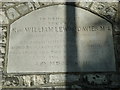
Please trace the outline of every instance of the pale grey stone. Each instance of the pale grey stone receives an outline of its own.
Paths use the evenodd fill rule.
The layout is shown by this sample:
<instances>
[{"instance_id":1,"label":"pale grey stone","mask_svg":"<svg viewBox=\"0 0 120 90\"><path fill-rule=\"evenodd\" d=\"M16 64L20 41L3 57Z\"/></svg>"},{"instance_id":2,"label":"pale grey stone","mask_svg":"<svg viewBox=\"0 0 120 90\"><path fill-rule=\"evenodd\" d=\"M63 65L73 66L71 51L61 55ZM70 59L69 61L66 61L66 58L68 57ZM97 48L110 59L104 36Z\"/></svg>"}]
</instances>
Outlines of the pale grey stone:
<instances>
[{"instance_id":1,"label":"pale grey stone","mask_svg":"<svg viewBox=\"0 0 120 90\"><path fill-rule=\"evenodd\" d=\"M40 6L39 2L34 2L33 4L35 8L36 9L40 7Z\"/></svg>"},{"instance_id":2,"label":"pale grey stone","mask_svg":"<svg viewBox=\"0 0 120 90\"><path fill-rule=\"evenodd\" d=\"M118 10L118 2L108 2L109 5L113 8L117 10Z\"/></svg>"},{"instance_id":3,"label":"pale grey stone","mask_svg":"<svg viewBox=\"0 0 120 90\"><path fill-rule=\"evenodd\" d=\"M3 38L2 39L2 44L6 44L6 40L7 41L5 37Z\"/></svg>"},{"instance_id":4,"label":"pale grey stone","mask_svg":"<svg viewBox=\"0 0 120 90\"><path fill-rule=\"evenodd\" d=\"M24 4L19 4L21 5L15 6L17 7L19 12L22 14L27 14L25 13L29 12L29 7L28 6Z\"/></svg>"},{"instance_id":5,"label":"pale grey stone","mask_svg":"<svg viewBox=\"0 0 120 90\"><path fill-rule=\"evenodd\" d=\"M104 8L106 7L104 3L94 2L91 8L93 10L99 13L101 10L101 12L106 9Z\"/></svg>"},{"instance_id":6,"label":"pale grey stone","mask_svg":"<svg viewBox=\"0 0 120 90\"><path fill-rule=\"evenodd\" d=\"M55 85L54 90L69 90L70 88L70 86L64 86L66 85L62 86L56 86ZM74 90L73 88L72 90Z\"/></svg>"},{"instance_id":7,"label":"pale grey stone","mask_svg":"<svg viewBox=\"0 0 120 90\"><path fill-rule=\"evenodd\" d=\"M54 2L40 2L40 4L39 2L40 6L47 6L52 4ZM58 1L58 3L59 3L59 2Z\"/></svg>"},{"instance_id":8,"label":"pale grey stone","mask_svg":"<svg viewBox=\"0 0 120 90\"><path fill-rule=\"evenodd\" d=\"M80 2L79 5L83 7L87 7L88 8L90 6L91 2Z\"/></svg>"},{"instance_id":9,"label":"pale grey stone","mask_svg":"<svg viewBox=\"0 0 120 90\"><path fill-rule=\"evenodd\" d=\"M4 54L5 52L5 48L4 47L0 47L0 52Z\"/></svg>"},{"instance_id":10,"label":"pale grey stone","mask_svg":"<svg viewBox=\"0 0 120 90\"><path fill-rule=\"evenodd\" d=\"M78 81L79 80L79 76L75 75L71 75L61 74L53 74L55 75L50 75L50 79L49 82L52 83L60 83L65 82L63 83L67 82L71 82Z\"/></svg>"},{"instance_id":11,"label":"pale grey stone","mask_svg":"<svg viewBox=\"0 0 120 90\"><path fill-rule=\"evenodd\" d=\"M106 14L112 16L110 17L114 17L116 13L116 10L114 8L110 7L106 9L105 12Z\"/></svg>"},{"instance_id":12,"label":"pale grey stone","mask_svg":"<svg viewBox=\"0 0 120 90\"><path fill-rule=\"evenodd\" d=\"M4 84L6 86L10 86L11 84L11 82L9 81L5 81Z\"/></svg>"},{"instance_id":13,"label":"pale grey stone","mask_svg":"<svg viewBox=\"0 0 120 90\"><path fill-rule=\"evenodd\" d=\"M7 15L9 19L13 20L19 17L20 16L18 12L13 8L11 8L6 11L7 13Z\"/></svg>"},{"instance_id":14,"label":"pale grey stone","mask_svg":"<svg viewBox=\"0 0 120 90\"><path fill-rule=\"evenodd\" d=\"M1 60L0 63L0 68L3 68L3 65Z\"/></svg>"},{"instance_id":15,"label":"pale grey stone","mask_svg":"<svg viewBox=\"0 0 120 90\"><path fill-rule=\"evenodd\" d=\"M32 77L32 81L35 86L38 86L45 83L44 76L42 75L33 75Z\"/></svg>"},{"instance_id":16,"label":"pale grey stone","mask_svg":"<svg viewBox=\"0 0 120 90\"><path fill-rule=\"evenodd\" d=\"M2 75L0 73L0 90L2 89Z\"/></svg>"},{"instance_id":17,"label":"pale grey stone","mask_svg":"<svg viewBox=\"0 0 120 90\"><path fill-rule=\"evenodd\" d=\"M2 58L0 58L0 62L3 62L5 60Z\"/></svg>"},{"instance_id":18,"label":"pale grey stone","mask_svg":"<svg viewBox=\"0 0 120 90\"><path fill-rule=\"evenodd\" d=\"M74 35L72 31L66 32L66 22L69 24L69 27L73 27L68 29L69 30L74 30L74 25L73 21L70 19L75 16L74 15L74 11L69 13L71 13L71 17L66 21L66 6L64 5L54 5L56 6L52 6L36 10L22 17L15 22L11 24L10 29L9 45L7 73L13 73L20 72L18 73L26 72L30 73L31 72L38 72L42 73L47 72L91 72L96 71L100 72L109 71L115 71L115 59L113 42L112 31L112 27L111 23L110 23L104 19L90 12L80 8L74 7L76 10L76 15L75 13L76 21L76 27L77 37L76 41L77 47L76 46L77 51L75 51L74 41L73 36ZM67 8L73 9L73 6L67 6ZM70 34L71 37L65 35L67 34L65 33ZM66 43L69 43L69 46L66 47ZM71 49L68 53L66 49ZM70 39L66 41L67 37L71 38Z\"/></svg>"},{"instance_id":19,"label":"pale grey stone","mask_svg":"<svg viewBox=\"0 0 120 90\"><path fill-rule=\"evenodd\" d=\"M5 14L6 13L1 10L0 11L0 24L8 24L9 22Z\"/></svg>"},{"instance_id":20,"label":"pale grey stone","mask_svg":"<svg viewBox=\"0 0 120 90\"><path fill-rule=\"evenodd\" d=\"M67 86L55 86L55 88L67 88Z\"/></svg>"},{"instance_id":21,"label":"pale grey stone","mask_svg":"<svg viewBox=\"0 0 120 90\"><path fill-rule=\"evenodd\" d=\"M0 58L0 70L1 68L0 72L1 70L2 72L3 64L4 59Z\"/></svg>"},{"instance_id":22,"label":"pale grey stone","mask_svg":"<svg viewBox=\"0 0 120 90\"><path fill-rule=\"evenodd\" d=\"M32 3L28 2L25 4L28 5L29 9L30 10L34 10L34 7Z\"/></svg>"},{"instance_id":23,"label":"pale grey stone","mask_svg":"<svg viewBox=\"0 0 120 90\"><path fill-rule=\"evenodd\" d=\"M57 75L50 75L50 79L49 82L52 83L61 83L66 81L66 77L65 74L59 74Z\"/></svg>"},{"instance_id":24,"label":"pale grey stone","mask_svg":"<svg viewBox=\"0 0 120 90\"><path fill-rule=\"evenodd\" d=\"M2 8L2 2L0 2L0 8Z\"/></svg>"},{"instance_id":25,"label":"pale grey stone","mask_svg":"<svg viewBox=\"0 0 120 90\"><path fill-rule=\"evenodd\" d=\"M23 76L23 78L24 82L23 80L24 85L29 87L30 85L31 87L31 77L29 76Z\"/></svg>"},{"instance_id":26,"label":"pale grey stone","mask_svg":"<svg viewBox=\"0 0 120 90\"><path fill-rule=\"evenodd\" d=\"M91 10L92 10L98 13L103 15L110 16L112 18L114 18L116 13L116 10L114 9L115 8L106 3L100 3L96 2L92 5Z\"/></svg>"},{"instance_id":27,"label":"pale grey stone","mask_svg":"<svg viewBox=\"0 0 120 90\"><path fill-rule=\"evenodd\" d=\"M2 33L2 27L0 27L0 43L2 43L2 35L3 31Z\"/></svg>"},{"instance_id":28,"label":"pale grey stone","mask_svg":"<svg viewBox=\"0 0 120 90\"><path fill-rule=\"evenodd\" d=\"M7 2L5 3L4 3L3 7L8 7L16 5L15 4L11 2Z\"/></svg>"}]
</instances>

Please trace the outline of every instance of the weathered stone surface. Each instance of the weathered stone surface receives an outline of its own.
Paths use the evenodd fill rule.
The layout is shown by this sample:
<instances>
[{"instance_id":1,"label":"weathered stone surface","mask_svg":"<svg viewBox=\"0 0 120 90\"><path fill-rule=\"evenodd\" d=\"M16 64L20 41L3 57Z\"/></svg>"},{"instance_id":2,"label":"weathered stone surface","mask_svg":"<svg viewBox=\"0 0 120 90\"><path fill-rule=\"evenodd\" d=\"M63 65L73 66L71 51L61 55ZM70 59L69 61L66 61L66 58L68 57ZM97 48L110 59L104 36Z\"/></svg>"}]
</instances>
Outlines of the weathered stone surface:
<instances>
[{"instance_id":1,"label":"weathered stone surface","mask_svg":"<svg viewBox=\"0 0 120 90\"><path fill-rule=\"evenodd\" d=\"M35 8L36 9L40 7L40 6L39 2L34 2L33 4Z\"/></svg>"},{"instance_id":2,"label":"weathered stone surface","mask_svg":"<svg viewBox=\"0 0 120 90\"><path fill-rule=\"evenodd\" d=\"M34 7L32 3L28 2L26 3L25 3L29 8L29 10L34 10Z\"/></svg>"},{"instance_id":3,"label":"weathered stone surface","mask_svg":"<svg viewBox=\"0 0 120 90\"><path fill-rule=\"evenodd\" d=\"M106 14L111 16L111 18L115 16L116 12L117 11L113 8L111 7L107 8L106 9L106 13L105 11Z\"/></svg>"},{"instance_id":4,"label":"weathered stone surface","mask_svg":"<svg viewBox=\"0 0 120 90\"><path fill-rule=\"evenodd\" d=\"M2 43L5 44L6 44L6 40L7 41L5 36L2 40Z\"/></svg>"},{"instance_id":5,"label":"weathered stone surface","mask_svg":"<svg viewBox=\"0 0 120 90\"><path fill-rule=\"evenodd\" d=\"M56 74L54 75L50 75L50 79L49 82L52 83L59 83L72 82L79 81L79 76L77 75L70 75L60 74Z\"/></svg>"},{"instance_id":6,"label":"weathered stone surface","mask_svg":"<svg viewBox=\"0 0 120 90\"><path fill-rule=\"evenodd\" d=\"M86 7L88 8L90 6L91 2L81 2L80 1L79 6Z\"/></svg>"},{"instance_id":7,"label":"weathered stone surface","mask_svg":"<svg viewBox=\"0 0 120 90\"><path fill-rule=\"evenodd\" d=\"M43 75L33 75L32 78L33 85L38 86L45 83L45 78L44 80L45 76Z\"/></svg>"},{"instance_id":8,"label":"weathered stone surface","mask_svg":"<svg viewBox=\"0 0 120 90\"><path fill-rule=\"evenodd\" d=\"M3 81L5 87L6 86L11 86L12 87L16 86L20 87L18 86L29 87L33 87L31 86L36 87L38 87L43 84L45 84L45 79L44 81L45 76L43 75L24 75L26 76L22 75L24 76L10 76L4 77L4 83Z\"/></svg>"},{"instance_id":9,"label":"weathered stone surface","mask_svg":"<svg viewBox=\"0 0 120 90\"><path fill-rule=\"evenodd\" d=\"M6 11L7 13L7 15L9 19L13 20L19 17L20 16L18 12L13 8L11 8Z\"/></svg>"},{"instance_id":10,"label":"weathered stone surface","mask_svg":"<svg viewBox=\"0 0 120 90\"><path fill-rule=\"evenodd\" d=\"M0 68L3 68L3 63L4 62L0 61Z\"/></svg>"},{"instance_id":11,"label":"weathered stone surface","mask_svg":"<svg viewBox=\"0 0 120 90\"><path fill-rule=\"evenodd\" d=\"M0 62L4 61L4 59L2 58L0 58Z\"/></svg>"},{"instance_id":12,"label":"weathered stone surface","mask_svg":"<svg viewBox=\"0 0 120 90\"><path fill-rule=\"evenodd\" d=\"M14 6L16 4L12 2L5 2L3 6L3 7L7 8L6 7Z\"/></svg>"},{"instance_id":13,"label":"weathered stone surface","mask_svg":"<svg viewBox=\"0 0 120 90\"><path fill-rule=\"evenodd\" d=\"M5 48L4 47L0 47L0 53L4 54L5 52Z\"/></svg>"},{"instance_id":14,"label":"weathered stone surface","mask_svg":"<svg viewBox=\"0 0 120 90\"><path fill-rule=\"evenodd\" d=\"M29 7L28 6L24 4L19 4L21 5L15 6L17 7L19 12L22 14L27 14L25 13L29 12Z\"/></svg>"},{"instance_id":15,"label":"weathered stone surface","mask_svg":"<svg viewBox=\"0 0 120 90\"><path fill-rule=\"evenodd\" d=\"M109 6L115 9L116 10L118 10L118 2L108 2Z\"/></svg>"},{"instance_id":16,"label":"weathered stone surface","mask_svg":"<svg viewBox=\"0 0 120 90\"><path fill-rule=\"evenodd\" d=\"M5 14L6 13L1 10L0 11L0 24L8 24L9 22Z\"/></svg>"},{"instance_id":17,"label":"weathered stone surface","mask_svg":"<svg viewBox=\"0 0 120 90\"><path fill-rule=\"evenodd\" d=\"M2 43L2 35L3 31L2 33L2 27L0 27L0 43Z\"/></svg>"},{"instance_id":18,"label":"weathered stone surface","mask_svg":"<svg viewBox=\"0 0 120 90\"><path fill-rule=\"evenodd\" d=\"M23 80L24 86L29 87L31 86L31 77L29 76L23 76L23 78L24 82Z\"/></svg>"},{"instance_id":19,"label":"weathered stone surface","mask_svg":"<svg viewBox=\"0 0 120 90\"><path fill-rule=\"evenodd\" d=\"M8 30L7 26L3 27L2 26L2 31L5 32L7 32L7 28Z\"/></svg>"},{"instance_id":20,"label":"weathered stone surface","mask_svg":"<svg viewBox=\"0 0 120 90\"><path fill-rule=\"evenodd\" d=\"M112 7L107 3L100 2L99 4L99 2L95 2L95 4L94 2L91 8L91 10L92 10L98 13L99 14L103 15L108 16L108 19L109 17L113 19L114 18L115 18L116 11L114 7Z\"/></svg>"},{"instance_id":21,"label":"weathered stone surface","mask_svg":"<svg viewBox=\"0 0 120 90\"><path fill-rule=\"evenodd\" d=\"M2 2L0 2L0 8L2 8Z\"/></svg>"},{"instance_id":22,"label":"weathered stone surface","mask_svg":"<svg viewBox=\"0 0 120 90\"><path fill-rule=\"evenodd\" d=\"M50 75L50 79L49 82L52 83L61 83L66 81L66 76L61 74L62 75Z\"/></svg>"},{"instance_id":23,"label":"weathered stone surface","mask_svg":"<svg viewBox=\"0 0 120 90\"><path fill-rule=\"evenodd\" d=\"M17 77L4 77L3 85L6 86L11 86L9 87L18 86L19 85L19 81Z\"/></svg>"},{"instance_id":24,"label":"weathered stone surface","mask_svg":"<svg viewBox=\"0 0 120 90\"><path fill-rule=\"evenodd\" d=\"M93 74L87 74L89 75L85 75L84 78L86 78L90 85L91 84L102 84L100 85L104 84L107 84L108 83L107 79L105 75Z\"/></svg>"},{"instance_id":25,"label":"weathered stone surface","mask_svg":"<svg viewBox=\"0 0 120 90\"><path fill-rule=\"evenodd\" d=\"M39 2L40 6L47 6L53 4L53 2L40 2L40 4Z\"/></svg>"},{"instance_id":26,"label":"weathered stone surface","mask_svg":"<svg viewBox=\"0 0 120 90\"><path fill-rule=\"evenodd\" d=\"M2 90L2 75L0 75L0 90Z\"/></svg>"},{"instance_id":27,"label":"weathered stone surface","mask_svg":"<svg viewBox=\"0 0 120 90\"><path fill-rule=\"evenodd\" d=\"M69 37L65 34L66 32L66 20L65 15L66 15L65 11L66 5L55 5L57 6L52 6L41 9L34 11L27 15L26 15L15 22L11 25L10 34L9 48L8 57L8 66L7 68L8 72L67 72L78 72L99 71L114 71L115 69L115 62L113 46L112 33L112 27L110 23L103 19L87 11L80 8L75 8L76 10L76 22L77 42L76 40L78 48L74 46L73 41L74 41L74 37L66 41L66 37ZM70 32L67 32L71 36L73 36L74 30L74 22L69 19L68 21L71 28L67 28ZM69 43L68 49L70 49L69 53L66 50L66 43ZM67 53L70 57L68 63L67 58L68 58ZM68 7L73 9L74 7L72 6L67 6ZM75 52L75 48L77 48L78 51L76 51ZM71 15L72 20L73 19L73 15ZM74 14L74 10L73 12L70 14ZM71 55L70 52L74 52ZM79 54L77 56L76 52ZM73 32L70 31L73 30Z\"/></svg>"}]
</instances>

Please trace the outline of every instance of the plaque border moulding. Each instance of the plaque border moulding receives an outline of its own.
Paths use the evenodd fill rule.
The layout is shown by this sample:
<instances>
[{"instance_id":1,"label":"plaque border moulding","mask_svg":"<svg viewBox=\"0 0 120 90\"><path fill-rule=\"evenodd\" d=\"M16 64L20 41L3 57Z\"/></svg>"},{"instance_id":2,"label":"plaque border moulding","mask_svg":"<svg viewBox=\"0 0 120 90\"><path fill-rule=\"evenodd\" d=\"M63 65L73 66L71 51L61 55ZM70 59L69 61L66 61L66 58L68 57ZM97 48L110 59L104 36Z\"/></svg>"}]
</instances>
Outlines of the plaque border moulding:
<instances>
[{"instance_id":1,"label":"plaque border moulding","mask_svg":"<svg viewBox=\"0 0 120 90\"><path fill-rule=\"evenodd\" d=\"M47 74L48 73L49 74L54 73L52 72L39 72L33 73L35 72L25 73L7 73L7 69L8 55L9 46L8 48L9 45L9 41L10 31L10 26L13 22L22 17L24 17L24 15L20 17L10 23L9 23L7 32L7 36L6 49L5 58L3 70L3 74L6 75L24 75L22 74L29 75L29 74L32 75L43 74ZM112 28L112 32L113 44L114 48L112 49L114 49L115 63L116 65L116 46L114 40L115 40L114 37L114 32L113 23L105 17L99 14L85 8L79 6L79 7L76 5L73 7L75 7L81 8L90 12L102 18L103 19L104 19L111 24ZM75 73L95 73L97 72L74 72ZM41 7L43 8L40 8L33 10L33 11L44 8L46 7ZM66 72L54 72L55 73L68 73ZM115 71L109 71L112 72L117 72ZM117 67L115 64L115 69ZM108 73L104 71L103 73ZM69 73L74 73L72 72L68 72ZM97 73L101 73L102 72L98 72ZM29 12L30 13L25 13L27 14L31 13ZM58 3L57 5L59 5ZM64 5L63 3L62 5ZM70 5L72 6L74 5ZM49 7L48 5L47 7Z\"/></svg>"}]
</instances>

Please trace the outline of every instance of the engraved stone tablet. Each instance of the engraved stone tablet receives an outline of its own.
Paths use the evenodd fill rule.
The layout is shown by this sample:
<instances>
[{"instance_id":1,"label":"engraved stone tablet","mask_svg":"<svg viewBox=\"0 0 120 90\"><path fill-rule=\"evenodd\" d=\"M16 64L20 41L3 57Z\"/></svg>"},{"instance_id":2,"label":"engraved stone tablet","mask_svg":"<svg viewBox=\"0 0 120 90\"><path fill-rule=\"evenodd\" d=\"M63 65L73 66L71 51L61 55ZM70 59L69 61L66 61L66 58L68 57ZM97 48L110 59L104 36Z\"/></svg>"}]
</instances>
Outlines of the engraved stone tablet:
<instances>
[{"instance_id":1,"label":"engraved stone tablet","mask_svg":"<svg viewBox=\"0 0 120 90\"><path fill-rule=\"evenodd\" d=\"M115 71L115 59L113 42L112 31L112 27L110 23L104 19L90 12L83 9L71 6L65 5L54 5L56 6L51 6L36 10L20 18L10 25L10 30L9 41L7 67L7 73L30 73L57 72L92 72ZM69 8L75 8L75 20L71 20L71 16L68 20L67 17L66 7ZM73 12L70 13L73 14Z\"/></svg>"}]
</instances>

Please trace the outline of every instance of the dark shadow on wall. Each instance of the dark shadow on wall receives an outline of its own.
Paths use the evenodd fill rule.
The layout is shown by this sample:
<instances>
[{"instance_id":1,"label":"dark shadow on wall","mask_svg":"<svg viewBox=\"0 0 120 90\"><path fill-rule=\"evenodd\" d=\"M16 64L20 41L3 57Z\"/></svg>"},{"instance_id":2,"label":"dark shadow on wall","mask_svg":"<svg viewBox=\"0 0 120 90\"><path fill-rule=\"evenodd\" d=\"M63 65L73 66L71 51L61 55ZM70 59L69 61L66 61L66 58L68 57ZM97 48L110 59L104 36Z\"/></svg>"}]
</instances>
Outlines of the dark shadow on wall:
<instances>
[{"instance_id":1,"label":"dark shadow on wall","mask_svg":"<svg viewBox=\"0 0 120 90\"><path fill-rule=\"evenodd\" d=\"M77 44L77 40L76 25L76 15L75 6L74 8L75 3L73 2L67 2L66 5L66 68L67 72L71 72L74 71L74 70L79 68L79 66L77 60L78 62L78 57ZM70 6L71 5L73 6Z\"/></svg>"},{"instance_id":2,"label":"dark shadow on wall","mask_svg":"<svg viewBox=\"0 0 120 90\"><path fill-rule=\"evenodd\" d=\"M69 86L69 83L68 82L70 81L67 75L69 73L74 72L75 69L75 71L80 69L79 65L78 64L78 53L77 49L78 51L77 46L77 40L76 25L76 11L74 5L75 7L75 2L66 2L66 86ZM68 89L70 89L69 87Z\"/></svg>"},{"instance_id":3,"label":"dark shadow on wall","mask_svg":"<svg viewBox=\"0 0 120 90\"><path fill-rule=\"evenodd\" d=\"M77 36L76 27L77 29L76 18L77 20L76 16L75 3L73 2L66 2L66 72L67 70L66 77L66 86L69 86L74 85L74 83L69 83L70 80L69 79L67 75L69 73L74 72L74 70L79 72L78 73L80 74L79 71L81 70L80 63L79 65L79 60L77 41ZM103 44L103 45L107 45L106 46L104 50L103 49L97 49L100 50L97 52L103 52L101 51L103 50L104 53L105 51L105 54L100 54L101 56L96 57L96 61L98 57L99 58L102 60L98 60L99 62L94 61L94 62L91 63L93 64L89 64L84 67L85 68L86 66L92 68L90 69L96 70L96 68L100 69L99 65L101 65L101 69L103 66L106 71L107 67L109 68L108 72L111 71L110 68L112 63L109 62L110 59L111 62L112 58L108 56L112 56L111 49L109 52L109 48L113 46L109 45L109 44L113 44L109 42L111 42L111 37L109 40L109 34L106 33ZM102 25L103 21L96 20L96 22L92 24L95 26L99 26ZM88 48L88 51L90 52L94 52L96 51L91 48ZM94 58L90 56L94 56L90 54L92 53L90 53L87 58L89 58L91 60ZM88 87L87 89L82 87L81 88L80 90L88 90ZM92 85L91 83L91 86L95 87L94 81ZM86 86L84 87L86 87L88 83L85 83L88 81L84 81L86 82L82 82L86 84ZM68 87L68 89L66 88L65 90L70 90L70 87ZM95 41L94 43L93 41L93 46L96 45ZM104 24L106 27L108 23L104 23ZM106 86L109 82L105 82ZM98 74L100 74L95 71L94 73ZM104 89L100 89L96 88L99 90L103 90ZM81 81L79 82L78 83L79 86ZM94 89L89 89L92 90L97 90L93 88ZM84 75L85 73L81 73L82 76L82 74ZM103 72L103 76L104 74L106 72ZM90 75L91 71L90 74L88 71L87 75L89 73ZM102 73L102 71L99 72ZM108 58L109 60L107 60Z\"/></svg>"}]
</instances>

